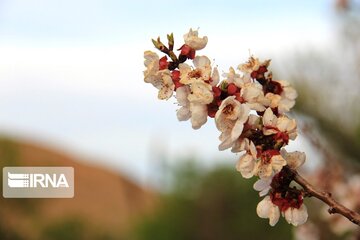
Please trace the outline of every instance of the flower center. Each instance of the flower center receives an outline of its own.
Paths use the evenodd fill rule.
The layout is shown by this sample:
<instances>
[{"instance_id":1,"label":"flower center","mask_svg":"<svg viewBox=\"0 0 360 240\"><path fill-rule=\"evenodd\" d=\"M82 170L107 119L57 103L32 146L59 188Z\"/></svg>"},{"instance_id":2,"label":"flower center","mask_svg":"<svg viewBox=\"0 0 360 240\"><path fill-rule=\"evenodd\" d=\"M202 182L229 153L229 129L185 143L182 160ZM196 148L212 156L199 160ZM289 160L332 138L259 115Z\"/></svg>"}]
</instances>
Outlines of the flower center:
<instances>
[{"instance_id":1,"label":"flower center","mask_svg":"<svg viewBox=\"0 0 360 240\"><path fill-rule=\"evenodd\" d=\"M188 73L189 78L195 78L197 79L202 77L202 71L200 69L196 69Z\"/></svg>"},{"instance_id":2,"label":"flower center","mask_svg":"<svg viewBox=\"0 0 360 240\"><path fill-rule=\"evenodd\" d=\"M231 104L230 104L226 106L225 106L222 111L222 113L226 114L227 115L231 114L233 112L234 108L235 107Z\"/></svg>"}]
</instances>

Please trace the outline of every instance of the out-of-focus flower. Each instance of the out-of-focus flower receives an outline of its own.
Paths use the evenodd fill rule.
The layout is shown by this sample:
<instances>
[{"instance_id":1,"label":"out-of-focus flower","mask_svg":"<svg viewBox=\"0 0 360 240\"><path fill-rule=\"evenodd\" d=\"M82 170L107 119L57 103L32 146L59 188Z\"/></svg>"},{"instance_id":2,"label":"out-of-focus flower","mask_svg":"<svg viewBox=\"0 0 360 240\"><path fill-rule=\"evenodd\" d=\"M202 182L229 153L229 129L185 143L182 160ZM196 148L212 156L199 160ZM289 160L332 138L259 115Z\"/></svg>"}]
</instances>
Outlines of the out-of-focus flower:
<instances>
[{"instance_id":1,"label":"out-of-focus flower","mask_svg":"<svg viewBox=\"0 0 360 240\"><path fill-rule=\"evenodd\" d=\"M295 240L316 240L320 239L319 232L319 231L316 225L313 223L309 221L307 221L307 223L297 227L298 228L294 228L294 234Z\"/></svg>"},{"instance_id":2,"label":"out-of-focus flower","mask_svg":"<svg viewBox=\"0 0 360 240\"><path fill-rule=\"evenodd\" d=\"M208 40L207 36L205 36L201 38L198 36L198 32L197 30L193 31L191 28L188 33L184 34L184 38L185 44L195 50L200 50L204 48L207 44Z\"/></svg>"},{"instance_id":3,"label":"out-of-focus flower","mask_svg":"<svg viewBox=\"0 0 360 240\"><path fill-rule=\"evenodd\" d=\"M280 215L280 211L278 207L272 203L272 202L269 196L266 196L263 200L258 203L256 210L257 213L260 218L269 218L269 223L271 226L275 226L279 219Z\"/></svg>"}]
</instances>

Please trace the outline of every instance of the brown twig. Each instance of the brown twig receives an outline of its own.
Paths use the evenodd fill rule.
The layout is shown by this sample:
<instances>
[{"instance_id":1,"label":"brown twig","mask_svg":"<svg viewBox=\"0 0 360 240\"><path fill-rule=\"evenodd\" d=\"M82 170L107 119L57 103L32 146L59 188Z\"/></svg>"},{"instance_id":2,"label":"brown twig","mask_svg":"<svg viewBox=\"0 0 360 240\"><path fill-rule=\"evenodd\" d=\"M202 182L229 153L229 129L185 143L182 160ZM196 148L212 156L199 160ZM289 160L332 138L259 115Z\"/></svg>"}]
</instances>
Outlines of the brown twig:
<instances>
[{"instance_id":1,"label":"brown twig","mask_svg":"<svg viewBox=\"0 0 360 240\"><path fill-rule=\"evenodd\" d=\"M293 176L294 181L303 187L306 196L313 197L317 198L325 203L329 206L329 210L327 211L331 214L335 214L336 213L342 215L348 219L355 224L359 225L360 227L360 214L349 209L344 206L338 202L333 198L331 193L323 191L320 191L316 189L308 182L302 177L299 175L297 171L290 169L294 175Z\"/></svg>"}]
</instances>

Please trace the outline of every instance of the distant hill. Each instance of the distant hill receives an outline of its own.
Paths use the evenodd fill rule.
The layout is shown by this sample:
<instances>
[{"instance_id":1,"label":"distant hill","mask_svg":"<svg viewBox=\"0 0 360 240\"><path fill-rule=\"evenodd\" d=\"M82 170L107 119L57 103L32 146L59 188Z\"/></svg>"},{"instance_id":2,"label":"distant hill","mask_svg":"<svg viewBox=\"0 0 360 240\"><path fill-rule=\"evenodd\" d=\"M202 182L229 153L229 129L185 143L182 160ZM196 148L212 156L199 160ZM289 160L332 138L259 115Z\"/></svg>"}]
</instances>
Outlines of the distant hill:
<instances>
[{"instance_id":1,"label":"distant hill","mask_svg":"<svg viewBox=\"0 0 360 240\"><path fill-rule=\"evenodd\" d=\"M119 239L135 220L154 208L157 197L155 193L142 188L119 174L107 169L85 164L84 160L80 161L64 153L31 143L12 140L5 138L0 138L0 166L72 166L75 170L75 197L71 199L5 199L1 197L0 202L0 239Z\"/></svg>"}]
</instances>

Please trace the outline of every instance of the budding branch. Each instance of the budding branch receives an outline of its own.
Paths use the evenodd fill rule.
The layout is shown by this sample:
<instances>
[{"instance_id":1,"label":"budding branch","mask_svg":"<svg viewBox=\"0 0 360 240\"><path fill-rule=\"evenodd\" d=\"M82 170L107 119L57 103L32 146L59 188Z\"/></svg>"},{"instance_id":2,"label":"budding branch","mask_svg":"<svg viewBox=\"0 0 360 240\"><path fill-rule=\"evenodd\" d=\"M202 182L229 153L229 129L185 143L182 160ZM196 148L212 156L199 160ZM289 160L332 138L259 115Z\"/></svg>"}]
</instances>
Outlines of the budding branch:
<instances>
[{"instance_id":1,"label":"budding branch","mask_svg":"<svg viewBox=\"0 0 360 240\"><path fill-rule=\"evenodd\" d=\"M293 177L294 181L304 188L305 194L306 195L310 197L314 197L317 198L325 203L330 207L328 211L331 215L336 213L341 215L345 217L355 224L360 226L360 214L349 209L344 206L338 202L333 198L331 193L324 191L320 191L316 189L308 182L301 176L300 176L296 170L293 170L289 168L290 170L294 174Z\"/></svg>"}]
</instances>

